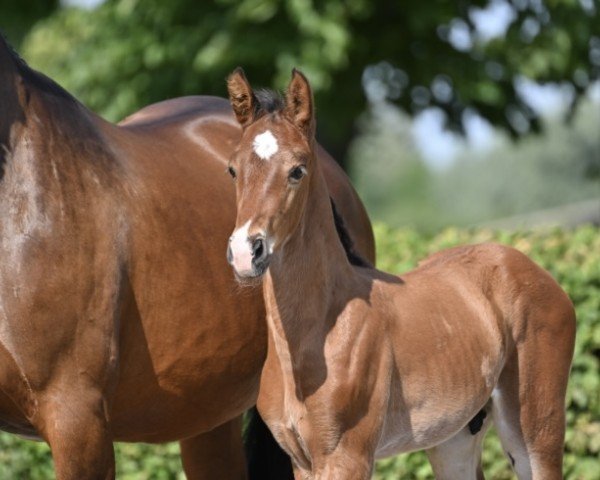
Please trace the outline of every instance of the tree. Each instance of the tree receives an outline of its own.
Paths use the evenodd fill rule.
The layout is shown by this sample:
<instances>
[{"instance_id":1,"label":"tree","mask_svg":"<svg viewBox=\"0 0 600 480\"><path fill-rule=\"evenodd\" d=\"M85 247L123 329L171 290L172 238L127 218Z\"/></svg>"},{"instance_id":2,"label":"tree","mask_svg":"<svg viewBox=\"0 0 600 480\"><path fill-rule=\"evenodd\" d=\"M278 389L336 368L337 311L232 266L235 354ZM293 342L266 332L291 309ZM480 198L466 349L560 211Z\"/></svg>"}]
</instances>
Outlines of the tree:
<instances>
[{"instance_id":1,"label":"tree","mask_svg":"<svg viewBox=\"0 0 600 480\"><path fill-rule=\"evenodd\" d=\"M365 67L385 61L392 65L392 74L380 78L390 86L393 100L411 114L429 106L438 106L447 113L450 125L460 129L465 108L472 108L490 121L518 135L536 124L535 114L524 103L515 90L515 80L520 74L540 82L569 81L578 95L600 71L600 27L597 6L592 0L512 0L509 5L514 17L505 35L488 41L476 29L477 9L487 4L482 0L450 2L444 0L391 2L382 0L217 0L209 3L190 0L109 0L92 12L62 8L32 30L25 43L24 55L36 67L55 78L93 108L114 121L147 104L170 97L195 93L225 95L224 77L235 67L242 64L253 84L284 87L292 67L297 66L307 73L316 91L320 137L334 153L344 152L352 133L353 122L366 105L360 82Z\"/></svg>"},{"instance_id":2,"label":"tree","mask_svg":"<svg viewBox=\"0 0 600 480\"><path fill-rule=\"evenodd\" d=\"M3 0L0 4L0 26L5 34L10 38L14 45L18 46L26 34L35 23L42 18L46 17L58 8L59 4L59 0L29 0L26 2L19 0Z\"/></svg>"}]
</instances>

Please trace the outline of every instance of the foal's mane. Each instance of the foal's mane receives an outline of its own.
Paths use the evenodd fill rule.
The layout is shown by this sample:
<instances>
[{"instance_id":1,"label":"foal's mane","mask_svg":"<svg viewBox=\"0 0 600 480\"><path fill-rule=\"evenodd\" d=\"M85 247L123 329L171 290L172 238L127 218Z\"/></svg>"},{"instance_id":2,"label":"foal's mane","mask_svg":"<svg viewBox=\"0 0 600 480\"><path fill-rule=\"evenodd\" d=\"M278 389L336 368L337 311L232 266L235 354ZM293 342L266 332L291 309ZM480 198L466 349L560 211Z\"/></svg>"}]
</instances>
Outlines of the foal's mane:
<instances>
[{"instance_id":1,"label":"foal's mane","mask_svg":"<svg viewBox=\"0 0 600 480\"><path fill-rule=\"evenodd\" d=\"M255 117L258 118L266 114L282 111L285 105L284 98L279 92L268 89L258 89L254 91L254 95L257 101L256 106Z\"/></svg>"},{"instance_id":2,"label":"foal's mane","mask_svg":"<svg viewBox=\"0 0 600 480\"><path fill-rule=\"evenodd\" d=\"M330 197L331 204L336 230L350 264L355 266L371 268L374 266L354 250L354 243L344 223L343 217L340 215L332 198Z\"/></svg>"},{"instance_id":3,"label":"foal's mane","mask_svg":"<svg viewBox=\"0 0 600 480\"><path fill-rule=\"evenodd\" d=\"M54 81L43 74L31 68L21 56L16 51L8 41L2 31L0 31L0 49L5 49L20 76L29 84L42 91L71 101L77 101L74 97Z\"/></svg>"}]
</instances>

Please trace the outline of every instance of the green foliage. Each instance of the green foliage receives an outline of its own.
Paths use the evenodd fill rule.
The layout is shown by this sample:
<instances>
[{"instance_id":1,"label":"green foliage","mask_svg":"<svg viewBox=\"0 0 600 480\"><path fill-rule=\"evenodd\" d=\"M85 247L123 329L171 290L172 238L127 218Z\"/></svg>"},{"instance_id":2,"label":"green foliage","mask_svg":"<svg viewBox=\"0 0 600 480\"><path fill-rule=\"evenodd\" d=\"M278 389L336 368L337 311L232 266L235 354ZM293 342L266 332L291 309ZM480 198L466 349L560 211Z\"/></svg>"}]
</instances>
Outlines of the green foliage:
<instances>
[{"instance_id":1,"label":"green foliage","mask_svg":"<svg viewBox=\"0 0 600 480\"><path fill-rule=\"evenodd\" d=\"M173 443L161 445L131 444L117 443L115 447L117 474L118 480L184 480L179 452L179 447L177 443ZM48 480L54 478L54 472L50 449L47 444L23 440L16 436L0 431L0 479L7 479Z\"/></svg>"},{"instance_id":2,"label":"green foliage","mask_svg":"<svg viewBox=\"0 0 600 480\"><path fill-rule=\"evenodd\" d=\"M178 444L174 443L164 445L122 444L116 444L117 479L121 480L185 480L182 470Z\"/></svg>"},{"instance_id":3,"label":"green foliage","mask_svg":"<svg viewBox=\"0 0 600 480\"><path fill-rule=\"evenodd\" d=\"M51 460L49 447L44 443L40 443L23 440L14 435L3 432L0 432L0 478L7 479L17 479L44 480L54 478L53 466Z\"/></svg>"},{"instance_id":4,"label":"green foliage","mask_svg":"<svg viewBox=\"0 0 600 480\"><path fill-rule=\"evenodd\" d=\"M19 46L23 38L37 21L49 15L59 7L59 0L29 0L26 2L19 0L3 0L0 4L0 30L10 39L14 46Z\"/></svg>"},{"instance_id":5,"label":"green foliage","mask_svg":"<svg viewBox=\"0 0 600 480\"><path fill-rule=\"evenodd\" d=\"M567 425L564 470L566 480L598 480L600 476L600 347L600 228L586 226L570 231L501 232L481 229L477 230L447 229L433 236L424 235L409 229L395 229L378 223L375 227L378 249L378 264L384 270L400 273L412 268L429 254L460 244L493 241L515 246L551 273L568 293L576 306L578 327L575 353L567 401ZM183 479L176 443L159 446L117 444L117 478L128 480ZM0 478L24 478L42 480L53 478L49 448L45 445L22 440L3 432L0 436ZM378 464L375 478L379 480L420 479L432 479L431 470L422 452L381 460ZM487 437L484 453L484 466L488 479L503 480L513 479L497 438L493 433Z\"/></svg>"},{"instance_id":6,"label":"green foliage","mask_svg":"<svg viewBox=\"0 0 600 480\"><path fill-rule=\"evenodd\" d=\"M171 97L194 94L225 95L225 78L237 65L243 65L252 82L258 85L282 87L287 84L292 67L300 65L309 76L316 91L321 92L332 86L332 73L347 65L350 40L349 21L361 16L368 3L361 0L348 2L330 1L318 8L309 1L258 0L201 2L190 0L109 0L92 12L72 8L63 10L36 26L25 45L24 55L36 67L53 77L78 96L90 107L112 120L117 120L145 105Z\"/></svg>"},{"instance_id":7,"label":"green foliage","mask_svg":"<svg viewBox=\"0 0 600 480\"><path fill-rule=\"evenodd\" d=\"M465 106L475 109L494 124L514 129L507 111L520 112L525 121L533 115L515 92L514 79L521 74L539 82L556 81L572 83L579 94L598 73L598 35L600 18L580 1L513 2L515 19L505 37L484 41L474 30L472 17L475 8L486 6L488 1L450 2L444 0L391 2L359 0L255 0L198 2L194 0L109 0L91 12L65 7L34 27L25 43L24 56L37 68L56 79L91 108L114 121L148 104L171 97L192 94L225 94L224 78L239 64L246 68L250 80L256 85L285 87L292 66L301 67L312 81L319 107L319 133L330 149L347 143L353 122L366 105L360 82L365 67L386 61L397 70L381 82L391 84L391 96L405 111L413 113L427 106L438 106L446 112L452 125L460 126ZM462 25L472 47L460 50L454 47L449 39L456 25ZM537 25L538 34L526 34L528 25ZM439 84L450 88L450 93L440 95Z\"/></svg>"}]
</instances>

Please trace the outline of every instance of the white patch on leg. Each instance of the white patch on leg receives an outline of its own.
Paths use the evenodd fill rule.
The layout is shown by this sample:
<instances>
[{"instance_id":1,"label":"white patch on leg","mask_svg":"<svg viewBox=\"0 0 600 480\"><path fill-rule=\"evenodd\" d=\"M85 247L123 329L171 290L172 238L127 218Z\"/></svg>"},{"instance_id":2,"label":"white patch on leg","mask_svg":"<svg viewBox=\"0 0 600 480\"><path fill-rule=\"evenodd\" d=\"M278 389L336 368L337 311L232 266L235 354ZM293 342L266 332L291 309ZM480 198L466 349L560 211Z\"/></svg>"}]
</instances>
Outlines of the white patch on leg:
<instances>
[{"instance_id":1,"label":"white patch on leg","mask_svg":"<svg viewBox=\"0 0 600 480\"><path fill-rule=\"evenodd\" d=\"M254 151L261 159L266 160L270 159L278 150L278 144L277 140L273 135L269 129L263 133L256 136L253 142L253 147Z\"/></svg>"}]
</instances>

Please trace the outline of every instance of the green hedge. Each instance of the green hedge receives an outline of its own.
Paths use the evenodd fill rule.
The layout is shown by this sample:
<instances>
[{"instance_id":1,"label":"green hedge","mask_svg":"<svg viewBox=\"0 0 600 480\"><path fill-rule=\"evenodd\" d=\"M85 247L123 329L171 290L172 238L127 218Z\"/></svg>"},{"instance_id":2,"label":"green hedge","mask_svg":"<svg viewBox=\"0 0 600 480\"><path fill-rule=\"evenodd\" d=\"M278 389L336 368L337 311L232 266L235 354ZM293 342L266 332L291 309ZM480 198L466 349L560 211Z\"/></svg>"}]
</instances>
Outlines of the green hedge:
<instances>
[{"instance_id":1,"label":"green hedge","mask_svg":"<svg viewBox=\"0 0 600 480\"><path fill-rule=\"evenodd\" d=\"M375 228L377 238L379 267L385 270L399 273L414 267L418 261L432 253L454 245L490 241L513 245L549 271L569 294L576 306L578 323L577 341L568 397L568 424L564 474L568 480L600 480L600 229L587 226L581 227L574 231L506 232L448 229L434 236L424 236L411 230L393 229L379 223ZM159 446L133 445L117 445L118 478L127 480L183 478L176 444ZM21 440L14 436L2 433L0 437L0 479L25 478L34 480L53 478L49 451L46 445ZM415 453L379 461L375 479L386 480L432 478L431 469L422 453ZM495 435L491 432L486 440L484 456L485 470L488 479L506 479L513 478Z\"/></svg>"}]
</instances>

